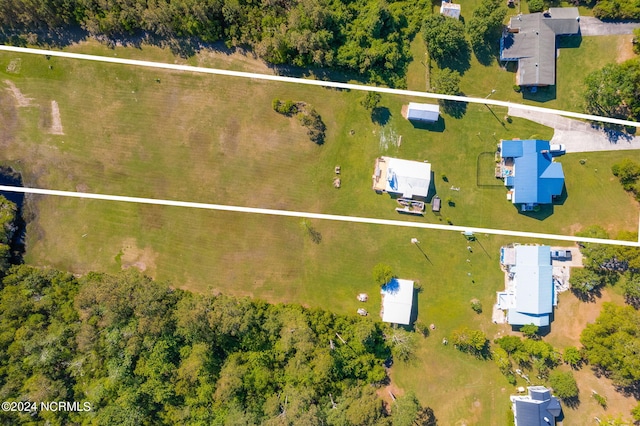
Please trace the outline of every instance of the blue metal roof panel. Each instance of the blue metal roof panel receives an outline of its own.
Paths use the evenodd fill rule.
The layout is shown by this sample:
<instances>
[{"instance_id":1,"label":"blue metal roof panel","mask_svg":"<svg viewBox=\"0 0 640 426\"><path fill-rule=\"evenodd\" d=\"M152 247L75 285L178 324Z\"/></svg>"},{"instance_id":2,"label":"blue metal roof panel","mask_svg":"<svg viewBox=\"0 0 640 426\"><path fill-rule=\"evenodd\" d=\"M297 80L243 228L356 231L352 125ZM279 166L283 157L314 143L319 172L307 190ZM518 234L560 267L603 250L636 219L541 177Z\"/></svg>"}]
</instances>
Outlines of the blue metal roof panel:
<instances>
[{"instance_id":1,"label":"blue metal roof panel","mask_svg":"<svg viewBox=\"0 0 640 426\"><path fill-rule=\"evenodd\" d=\"M515 400L516 412L517 426L556 426L555 416L547 409L549 403L535 400Z\"/></svg>"},{"instance_id":2,"label":"blue metal roof panel","mask_svg":"<svg viewBox=\"0 0 640 426\"><path fill-rule=\"evenodd\" d=\"M502 141L501 146L501 156L504 158L514 157L519 157L523 155L523 148L522 141L518 140L510 140L508 141Z\"/></svg>"},{"instance_id":3,"label":"blue metal roof panel","mask_svg":"<svg viewBox=\"0 0 640 426\"><path fill-rule=\"evenodd\" d=\"M552 196L561 195L564 184L564 175L561 163L553 163L549 152L550 146L549 141L539 140L525 140L523 141L517 141L522 143L522 156L514 160L515 165L514 194L513 202L527 204L547 204L552 202Z\"/></svg>"}]
</instances>

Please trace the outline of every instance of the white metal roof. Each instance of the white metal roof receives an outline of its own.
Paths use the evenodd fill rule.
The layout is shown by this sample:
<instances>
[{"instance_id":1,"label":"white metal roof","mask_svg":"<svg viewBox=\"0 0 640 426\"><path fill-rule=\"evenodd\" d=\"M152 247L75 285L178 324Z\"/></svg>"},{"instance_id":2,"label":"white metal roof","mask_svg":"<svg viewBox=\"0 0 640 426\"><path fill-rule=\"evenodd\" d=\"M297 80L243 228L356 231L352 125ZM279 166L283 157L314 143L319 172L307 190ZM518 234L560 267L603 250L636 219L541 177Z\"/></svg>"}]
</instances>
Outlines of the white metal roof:
<instances>
[{"instance_id":1,"label":"white metal roof","mask_svg":"<svg viewBox=\"0 0 640 426\"><path fill-rule=\"evenodd\" d=\"M429 190L431 175L431 165L428 163L392 158L387 158L388 163L385 192L388 192L401 194L404 198L411 198L414 196L426 197Z\"/></svg>"},{"instance_id":2,"label":"white metal roof","mask_svg":"<svg viewBox=\"0 0 640 426\"><path fill-rule=\"evenodd\" d=\"M416 120L421 121L434 122L438 121L439 117L439 105L435 104L430 104L416 103L410 102L408 106L407 115L408 120Z\"/></svg>"},{"instance_id":3,"label":"white metal roof","mask_svg":"<svg viewBox=\"0 0 640 426\"><path fill-rule=\"evenodd\" d=\"M405 325L409 325L410 321L413 298L414 282L410 280L398 279L394 278L381 289L383 310L382 319L385 322Z\"/></svg>"}]
</instances>

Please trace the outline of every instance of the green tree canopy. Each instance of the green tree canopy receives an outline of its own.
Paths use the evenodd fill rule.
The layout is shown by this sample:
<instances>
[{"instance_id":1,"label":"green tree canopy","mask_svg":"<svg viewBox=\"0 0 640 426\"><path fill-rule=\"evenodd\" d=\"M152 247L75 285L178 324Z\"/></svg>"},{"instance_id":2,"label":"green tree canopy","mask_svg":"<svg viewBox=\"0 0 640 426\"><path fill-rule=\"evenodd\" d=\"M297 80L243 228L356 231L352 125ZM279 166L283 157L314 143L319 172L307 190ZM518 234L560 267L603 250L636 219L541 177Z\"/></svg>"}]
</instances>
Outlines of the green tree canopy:
<instances>
[{"instance_id":1,"label":"green tree canopy","mask_svg":"<svg viewBox=\"0 0 640 426\"><path fill-rule=\"evenodd\" d=\"M421 408L420 404L415 394L411 391L397 398L394 402L391 409L393 416L392 426L414 426L420 410Z\"/></svg>"},{"instance_id":2,"label":"green tree canopy","mask_svg":"<svg viewBox=\"0 0 640 426\"><path fill-rule=\"evenodd\" d=\"M640 347L640 313L629 306L619 306L609 303L605 303L601 312L595 323L590 324L583 330L580 341L584 345L586 358L590 364L596 366L609 375L617 386L630 386L637 385L640 381L640 360L637 354Z\"/></svg>"},{"instance_id":3,"label":"green tree canopy","mask_svg":"<svg viewBox=\"0 0 640 426\"><path fill-rule=\"evenodd\" d=\"M549 379L550 384L553 389L556 396L564 400L568 400L577 399L579 392L577 384L572 372L555 371L550 374Z\"/></svg>"},{"instance_id":4,"label":"green tree canopy","mask_svg":"<svg viewBox=\"0 0 640 426\"><path fill-rule=\"evenodd\" d=\"M576 347L570 346L565 349L563 356L563 361L568 364L573 368L577 367L581 364L583 360L582 355Z\"/></svg>"},{"instance_id":5,"label":"green tree canopy","mask_svg":"<svg viewBox=\"0 0 640 426\"><path fill-rule=\"evenodd\" d=\"M116 275L91 273L79 279L57 271L18 266L10 269L0 288L0 343L4 349L0 357L0 378L6 400L90 400L95 421L101 424L321 424L389 424L392 420L371 385L383 382L387 375L382 363L391 356L391 348L385 337L387 327L368 318L336 315L319 309L309 310L297 305L271 305L245 298L197 295L170 288L167 283L154 281L131 269ZM83 413L43 411L22 417L23 423L79 424L86 420ZM0 412L0 423L16 424L15 413Z\"/></svg>"},{"instance_id":6,"label":"green tree canopy","mask_svg":"<svg viewBox=\"0 0 640 426\"><path fill-rule=\"evenodd\" d=\"M522 332L526 337L531 338L537 338L538 336L539 327L533 324L526 324L528 325L524 325L520 328L520 332Z\"/></svg>"},{"instance_id":7,"label":"green tree canopy","mask_svg":"<svg viewBox=\"0 0 640 426\"><path fill-rule=\"evenodd\" d=\"M472 16L467 25L467 31L470 37L472 47L476 55L481 63L486 63L490 61L489 54L497 49L499 40L501 36L503 27L503 22L508 12L504 0L482 0L473 12Z\"/></svg>"},{"instance_id":8,"label":"green tree canopy","mask_svg":"<svg viewBox=\"0 0 640 426\"><path fill-rule=\"evenodd\" d=\"M569 281L572 291L581 298L586 299L592 299L595 292L605 283L602 275L590 268L572 268L571 275Z\"/></svg>"},{"instance_id":9,"label":"green tree canopy","mask_svg":"<svg viewBox=\"0 0 640 426\"><path fill-rule=\"evenodd\" d=\"M380 94L376 92L368 91L364 97L361 101L361 105L365 107L366 110L372 111L378 106L381 100L381 96Z\"/></svg>"},{"instance_id":10,"label":"green tree canopy","mask_svg":"<svg viewBox=\"0 0 640 426\"><path fill-rule=\"evenodd\" d=\"M376 284L383 286L391 281L394 277L393 271L389 265L382 263L378 263L380 264L375 265L372 272L373 278Z\"/></svg>"},{"instance_id":11,"label":"green tree canopy","mask_svg":"<svg viewBox=\"0 0 640 426\"><path fill-rule=\"evenodd\" d=\"M527 0L528 7L530 13L542 12L544 8L544 1L542 0Z\"/></svg>"},{"instance_id":12,"label":"green tree canopy","mask_svg":"<svg viewBox=\"0 0 640 426\"><path fill-rule=\"evenodd\" d=\"M608 64L603 69L593 72L586 77L584 96L587 112L591 114L623 119L640 120L640 60L633 59L620 64Z\"/></svg>"},{"instance_id":13,"label":"green tree canopy","mask_svg":"<svg viewBox=\"0 0 640 426\"><path fill-rule=\"evenodd\" d=\"M478 357L487 357L489 354L489 341L483 332L479 330L473 330L467 327L460 327L452 332L451 341L459 351L470 353Z\"/></svg>"},{"instance_id":14,"label":"green tree canopy","mask_svg":"<svg viewBox=\"0 0 640 426\"><path fill-rule=\"evenodd\" d=\"M465 36L464 29L464 25L458 20L438 14L431 14L425 19L422 28L422 35L427 47L430 56L443 69L445 63L468 52L468 43Z\"/></svg>"}]
</instances>

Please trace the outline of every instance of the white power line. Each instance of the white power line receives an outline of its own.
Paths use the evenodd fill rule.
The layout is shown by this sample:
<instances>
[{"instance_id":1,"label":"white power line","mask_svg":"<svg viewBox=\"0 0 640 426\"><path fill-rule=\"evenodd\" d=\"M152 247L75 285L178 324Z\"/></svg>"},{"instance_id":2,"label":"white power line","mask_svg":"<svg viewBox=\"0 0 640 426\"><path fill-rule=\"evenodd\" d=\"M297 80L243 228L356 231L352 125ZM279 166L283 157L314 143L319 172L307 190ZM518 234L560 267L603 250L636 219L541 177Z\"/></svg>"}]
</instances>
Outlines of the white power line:
<instances>
[{"instance_id":1,"label":"white power line","mask_svg":"<svg viewBox=\"0 0 640 426\"><path fill-rule=\"evenodd\" d=\"M298 78L211 68L128 59L41 49L37 49L3 45L0 45L0 51L6 51L29 54L34 54L92 61L183 71L273 81L346 89L377 92L414 97L448 100L513 108L552 114L581 119L597 121L627 126L640 127L640 123L631 121L599 116L514 103L490 99L448 95L415 91L328 81Z\"/></svg>"},{"instance_id":2,"label":"white power line","mask_svg":"<svg viewBox=\"0 0 640 426\"><path fill-rule=\"evenodd\" d=\"M369 224L460 232L468 231L478 233L526 238L593 243L640 247L640 242L593 238L563 235L483 228L424 223L351 216L261 208L215 204L181 201L124 196L77 192L0 185L0 191L68 197L145 204L149 204L223 211L303 218Z\"/></svg>"}]
</instances>

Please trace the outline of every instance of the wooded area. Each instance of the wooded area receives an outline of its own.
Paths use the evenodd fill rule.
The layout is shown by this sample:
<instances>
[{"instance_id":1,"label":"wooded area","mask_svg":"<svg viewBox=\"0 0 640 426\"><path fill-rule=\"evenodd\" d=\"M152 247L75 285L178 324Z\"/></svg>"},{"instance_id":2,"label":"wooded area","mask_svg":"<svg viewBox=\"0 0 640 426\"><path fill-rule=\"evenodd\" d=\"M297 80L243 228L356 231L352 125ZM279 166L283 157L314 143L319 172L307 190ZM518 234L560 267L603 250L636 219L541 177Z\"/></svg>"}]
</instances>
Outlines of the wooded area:
<instances>
[{"instance_id":1,"label":"wooded area","mask_svg":"<svg viewBox=\"0 0 640 426\"><path fill-rule=\"evenodd\" d=\"M36 415L0 412L0 422L16 424L85 422L89 416L98 424L323 424L334 425L387 424L411 424L417 417L435 419L434 412L421 408L413 395L397 402L411 407L412 418L402 422L406 415L391 416L377 395L375 385L387 380L383 362L391 357L391 349L382 324L365 318L340 316L321 310L308 310L296 305L270 305L263 302L220 296L204 296L173 289L131 270L116 276L91 273L78 280L69 273L22 266L11 267L2 283L0 294L0 390L3 401L89 401L93 407L90 413L39 411Z\"/></svg>"},{"instance_id":2,"label":"wooded area","mask_svg":"<svg viewBox=\"0 0 640 426\"><path fill-rule=\"evenodd\" d=\"M609 64L602 69L589 74L585 80L586 89L584 93L584 97L586 104L586 112L592 114L635 121L640 120L640 61L636 58L619 64L615 63Z\"/></svg>"},{"instance_id":3,"label":"wooded area","mask_svg":"<svg viewBox=\"0 0 640 426\"><path fill-rule=\"evenodd\" d=\"M79 26L90 34L120 40L135 34L145 34L162 41L192 38L200 42L224 41L228 47L248 47L261 58L272 64L284 64L305 67L334 67L361 74L370 81L404 87L404 76L410 58L409 43L420 27L425 16L430 10L429 0L371 1L286 0L255 2L247 0L160 0L151 2L146 0L44 0L36 2L28 0L0 1L0 25L6 29L45 34L49 31L67 31Z\"/></svg>"},{"instance_id":4,"label":"wooded area","mask_svg":"<svg viewBox=\"0 0 640 426\"><path fill-rule=\"evenodd\" d=\"M624 20L633 19L640 19L640 3L636 1L624 0L587 0L585 3L593 5L595 3L593 10L594 16L595 16L601 19L620 19Z\"/></svg>"}]
</instances>

